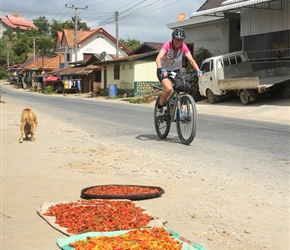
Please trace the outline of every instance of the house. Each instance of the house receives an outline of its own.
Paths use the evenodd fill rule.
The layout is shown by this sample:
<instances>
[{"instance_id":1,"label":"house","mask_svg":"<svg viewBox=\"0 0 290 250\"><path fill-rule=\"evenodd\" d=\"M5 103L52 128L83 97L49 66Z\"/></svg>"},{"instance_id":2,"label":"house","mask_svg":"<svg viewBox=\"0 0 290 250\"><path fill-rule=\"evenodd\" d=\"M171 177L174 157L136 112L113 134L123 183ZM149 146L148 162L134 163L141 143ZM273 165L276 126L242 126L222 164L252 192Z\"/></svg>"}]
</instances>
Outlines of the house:
<instances>
[{"instance_id":1,"label":"house","mask_svg":"<svg viewBox=\"0 0 290 250\"><path fill-rule=\"evenodd\" d=\"M4 32L5 31L9 28L13 30L14 30L17 28L19 28L21 30L33 29L37 29L37 27L31 21L27 21L24 17L20 17L16 14L12 15L0 16L0 37L2 37Z\"/></svg>"},{"instance_id":2,"label":"house","mask_svg":"<svg viewBox=\"0 0 290 250\"><path fill-rule=\"evenodd\" d=\"M93 64L102 66L102 89L108 88L110 84L117 84L118 94L125 94L129 96L142 95L146 94L152 90L151 83L159 83L158 79L156 75L156 64L155 60L157 55L163 43L145 42L133 51L128 55L122 57L95 63Z\"/></svg>"},{"instance_id":3,"label":"house","mask_svg":"<svg viewBox=\"0 0 290 250\"><path fill-rule=\"evenodd\" d=\"M26 61L26 62L19 66L18 74L23 76L23 80L26 85L26 88L29 88L33 86L33 83L38 82L42 82L42 78L49 72L53 70L59 69L59 62L63 59L63 55L59 55L59 56L51 58L46 56L37 56L35 60L32 58Z\"/></svg>"},{"instance_id":4,"label":"house","mask_svg":"<svg viewBox=\"0 0 290 250\"><path fill-rule=\"evenodd\" d=\"M167 27L173 29L179 27L183 28L187 34L186 42L194 42L195 48L204 47L208 49L215 55L217 55L239 50L245 50L248 54L251 60L254 70L263 72L282 68L283 74L289 74L290 54L290 0L207 0L196 12L192 13L189 19L173 23L167 24Z\"/></svg>"},{"instance_id":5,"label":"house","mask_svg":"<svg viewBox=\"0 0 290 250\"><path fill-rule=\"evenodd\" d=\"M61 32L58 31L55 46L55 53L64 54L64 60L62 63L61 68L66 68L70 63L75 62L86 59L94 54L100 54L105 51L109 55L115 55L115 57L121 57L127 55L130 51L126 46L119 42L118 47L118 53L116 47L117 40L112 36L108 32L102 28L98 28L93 30L78 30L76 34L74 30L65 29Z\"/></svg>"},{"instance_id":6,"label":"house","mask_svg":"<svg viewBox=\"0 0 290 250\"><path fill-rule=\"evenodd\" d=\"M97 66L92 64L95 62L101 61L100 55L92 55L83 60L72 63L71 62L69 67L56 70L49 72L48 75L56 75L63 82L67 81L73 83L80 80L80 88L79 93L87 93L91 92L96 94L100 91L101 85L101 66ZM71 87L67 89L67 93L71 93L76 90ZM63 90L65 89L61 89L61 91Z\"/></svg>"},{"instance_id":7,"label":"house","mask_svg":"<svg viewBox=\"0 0 290 250\"><path fill-rule=\"evenodd\" d=\"M103 60L110 60L128 55L130 51L126 46L119 42L117 51L116 44L117 40L102 28L91 30L77 31L77 34L72 30L65 29L61 32L57 32L57 36L55 46L55 53L59 55L63 55L63 61L60 62L60 70L49 72L59 76L61 80L68 81L81 80L81 93L95 92L100 88L102 75L101 67L91 64ZM104 58L100 57L104 54ZM77 44L76 41L76 36L77 38Z\"/></svg>"}]
</instances>

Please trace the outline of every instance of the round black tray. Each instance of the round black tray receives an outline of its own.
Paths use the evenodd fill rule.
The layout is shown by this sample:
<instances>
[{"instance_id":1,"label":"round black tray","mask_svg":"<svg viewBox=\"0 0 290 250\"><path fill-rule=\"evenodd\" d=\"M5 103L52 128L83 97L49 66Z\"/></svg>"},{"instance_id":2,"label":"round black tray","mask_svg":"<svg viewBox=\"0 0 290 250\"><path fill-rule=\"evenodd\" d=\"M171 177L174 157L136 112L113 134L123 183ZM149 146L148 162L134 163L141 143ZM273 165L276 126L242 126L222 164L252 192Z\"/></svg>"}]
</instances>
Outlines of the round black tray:
<instances>
[{"instance_id":1,"label":"round black tray","mask_svg":"<svg viewBox=\"0 0 290 250\"><path fill-rule=\"evenodd\" d=\"M152 186L132 185L126 185L112 184L110 185L101 185L88 187L81 190L81 198L86 199L120 199L139 200L148 199L160 197L165 191L160 187ZM108 186L121 186L138 187L142 187L152 189L156 189L159 191L155 193L144 194L140 194L122 195L101 195L85 194L85 192L89 189L97 187L101 187L100 186L104 187Z\"/></svg>"}]
</instances>

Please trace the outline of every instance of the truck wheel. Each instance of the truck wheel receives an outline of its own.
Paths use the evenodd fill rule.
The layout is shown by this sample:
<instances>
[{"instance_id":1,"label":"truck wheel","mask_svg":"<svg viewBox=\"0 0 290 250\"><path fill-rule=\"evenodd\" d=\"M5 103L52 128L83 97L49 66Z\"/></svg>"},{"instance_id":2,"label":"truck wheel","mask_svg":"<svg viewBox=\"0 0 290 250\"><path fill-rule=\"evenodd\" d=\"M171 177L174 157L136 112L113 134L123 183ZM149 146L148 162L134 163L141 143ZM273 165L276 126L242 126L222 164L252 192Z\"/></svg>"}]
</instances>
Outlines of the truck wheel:
<instances>
[{"instance_id":1,"label":"truck wheel","mask_svg":"<svg viewBox=\"0 0 290 250\"><path fill-rule=\"evenodd\" d=\"M240 99L240 100L242 103L242 104L246 105L250 103L250 97L246 92L245 90L242 90L239 95Z\"/></svg>"},{"instance_id":2,"label":"truck wheel","mask_svg":"<svg viewBox=\"0 0 290 250\"><path fill-rule=\"evenodd\" d=\"M209 88L206 93L207 93L207 98L210 103L216 103L217 101L216 97L215 96L211 90Z\"/></svg>"}]
</instances>

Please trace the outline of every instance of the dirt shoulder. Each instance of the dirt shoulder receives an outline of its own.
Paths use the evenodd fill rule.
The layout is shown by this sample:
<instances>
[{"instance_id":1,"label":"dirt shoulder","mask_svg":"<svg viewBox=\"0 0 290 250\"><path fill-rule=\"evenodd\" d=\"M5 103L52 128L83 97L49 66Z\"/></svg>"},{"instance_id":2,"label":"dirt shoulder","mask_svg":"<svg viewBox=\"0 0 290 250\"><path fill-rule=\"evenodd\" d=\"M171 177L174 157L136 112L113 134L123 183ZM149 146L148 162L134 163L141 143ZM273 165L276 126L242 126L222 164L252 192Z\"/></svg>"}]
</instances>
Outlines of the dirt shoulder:
<instances>
[{"instance_id":1,"label":"dirt shoulder","mask_svg":"<svg viewBox=\"0 0 290 250\"><path fill-rule=\"evenodd\" d=\"M82 188L95 185L117 183L121 184L136 183L145 185L149 183L166 189L166 193L161 198L136 202L157 216L168 221L168 226L190 239L211 250L260 249L284 249L280 247L285 245L285 231L281 230L273 231L259 224L259 219L256 222L235 213L242 208L249 210L253 209L253 216L260 213L272 226L283 224L285 212L276 208L270 200L266 203L259 197L259 193L268 192L275 193L275 189L271 189L265 184L261 191L256 188L261 186L254 182L248 186L243 186L243 180L230 179L232 183L228 183L227 176L222 176L217 180L215 174L207 173L206 178L201 178L204 174L198 167L193 171L178 172L178 169L160 168L156 160L158 156L154 149L148 149L148 154L144 155L133 146L129 145L118 144L111 138L94 138L70 124L59 122L46 112L37 111L37 115L40 122L37 129L35 142L25 141L21 144L17 141L20 135L19 124L22 107L5 99L5 94L1 105L1 249L58 250L56 243L58 238L66 238L63 234L52 228L42 219L36 213L39 207L45 202L74 201L80 198L80 192ZM251 106L244 106L235 100L230 100L231 106L226 102L213 105L209 104L205 101L197 104L198 112L205 114L222 115L279 122L289 124L289 94L275 104L275 100L264 104L258 103ZM225 205L220 192L224 190L234 203ZM230 185L241 186L240 195L231 192ZM88 98L84 95L78 96L72 95L64 98ZM241 199L251 193L251 202ZM194 194L194 201L190 200L188 194ZM186 164L185 159L181 158L177 161ZM163 166L170 166L170 162L165 161ZM256 206L251 207L253 199ZM180 195L180 190L187 190ZM224 188L220 191L220 184ZM277 216L271 218L272 213Z\"/></svg>"}]
</instances>

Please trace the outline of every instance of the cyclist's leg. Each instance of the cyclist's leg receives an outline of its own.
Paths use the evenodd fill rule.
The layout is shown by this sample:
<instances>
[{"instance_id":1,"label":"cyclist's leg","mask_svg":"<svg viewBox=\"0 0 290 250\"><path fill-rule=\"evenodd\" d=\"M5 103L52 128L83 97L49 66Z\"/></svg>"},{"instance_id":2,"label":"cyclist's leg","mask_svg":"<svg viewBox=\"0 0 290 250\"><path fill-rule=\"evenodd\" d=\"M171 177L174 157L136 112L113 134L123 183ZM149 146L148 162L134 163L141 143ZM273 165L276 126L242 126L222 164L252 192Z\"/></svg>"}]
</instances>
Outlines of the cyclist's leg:
<instances>
[{"instance_id":1,"label":"cyclist's leg","mask_svg":"<svg viewBox=\"0 0 290 250\"><path fill-rule=\"evenodd\" d=\"M168 96L170 95L173 89L171 81L169 78L164 78L161 83L162 83L164 89L163 90L161 94L159 103L161 106L165 106Z\"/></svg>"}]
</instances>

